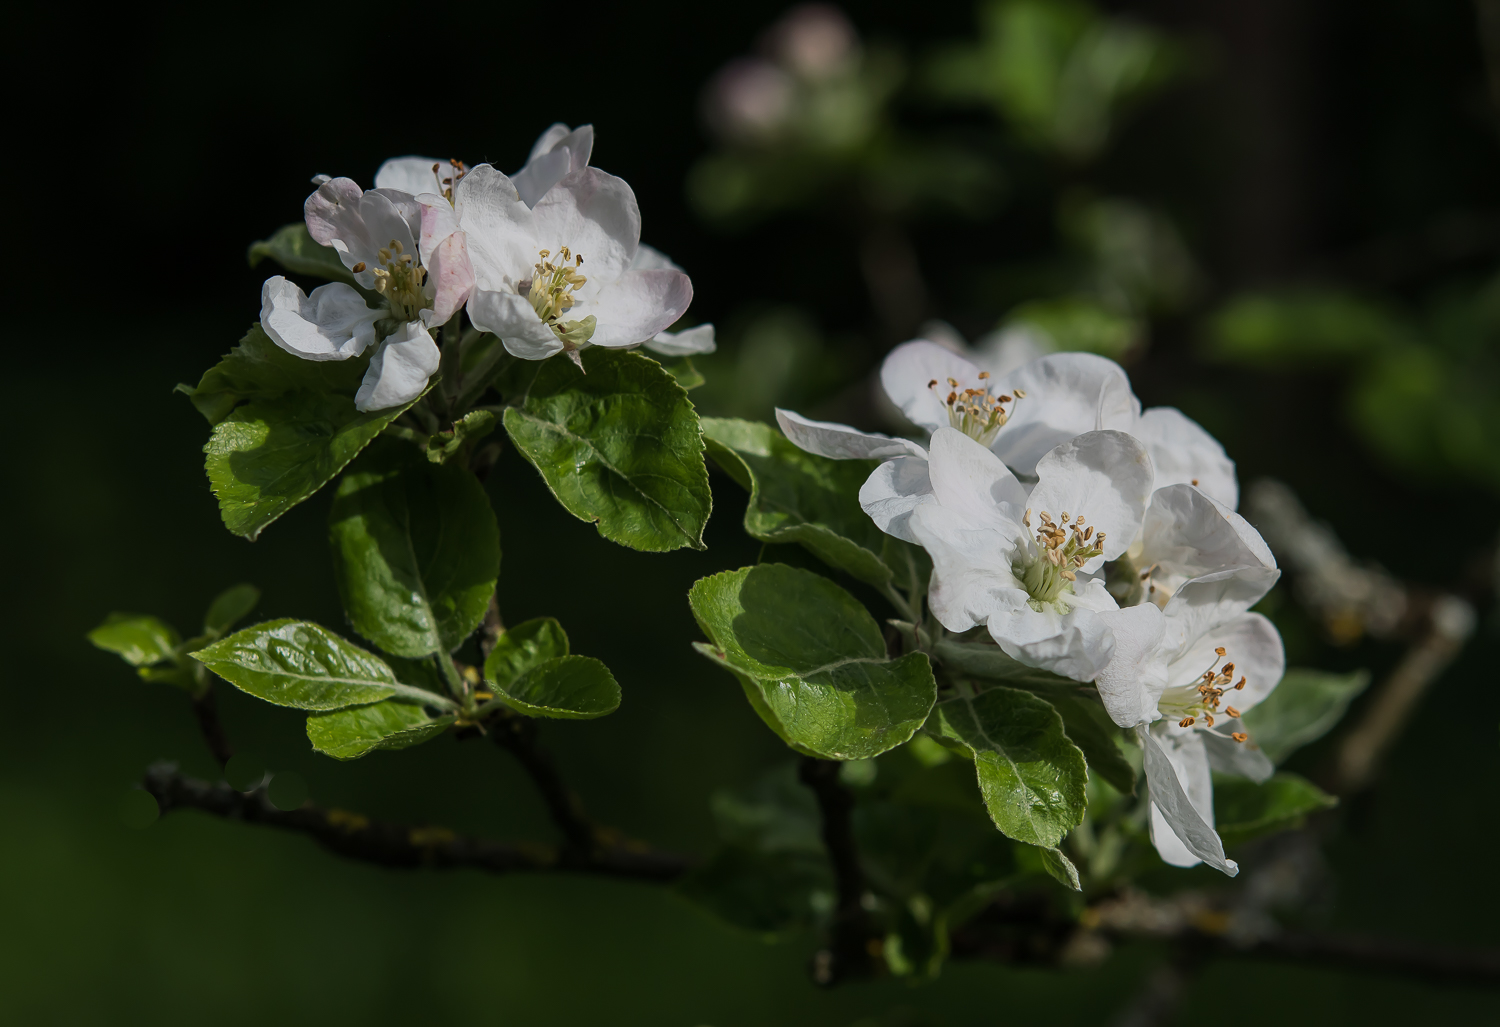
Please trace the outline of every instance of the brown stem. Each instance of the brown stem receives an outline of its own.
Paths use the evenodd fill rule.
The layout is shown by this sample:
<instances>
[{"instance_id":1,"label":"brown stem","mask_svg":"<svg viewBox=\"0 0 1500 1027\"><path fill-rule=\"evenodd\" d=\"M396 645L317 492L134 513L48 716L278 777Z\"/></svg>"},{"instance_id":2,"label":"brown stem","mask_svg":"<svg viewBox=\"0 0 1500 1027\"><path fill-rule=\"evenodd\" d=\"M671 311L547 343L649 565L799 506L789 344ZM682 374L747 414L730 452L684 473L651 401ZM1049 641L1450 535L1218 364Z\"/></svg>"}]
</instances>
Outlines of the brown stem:
<instances>
[{"instance_id":1,"label":"brown stem","mask_svg":"<svg viewBox=\"0 0 1500 1027\"><path fill-rule=\"evenodd\" d=\"M599 831L586 815L578 798L563 780L548 754L536 744L537 724L531 717L513 715L496 719L490 726L489 734L495 743L511 753L527 773L541 797L553 823L564 838L563 859L569 862L587 862L599 844Z\"/></svg>"},{"instance_id":2,"label":"brown stem","mask_svg":"<svg viewBox=\"0 0 1500 1027\"><path fill-rule=\"evenodd\" d=\"M235 753L219 718L212 677L210 676L208 685L202 694L193 699L193 710L201 733L210 751L221 767L225 767Z\"/></svg>"},{"instance_id":3,"label":"brown stem","mask_svg":"<svg viewBox=\"0 0 1500 1027\"><path fill-rule=\"evenodd\" d=\"M804 756L799 766L799 780L815 794L821 812L822 836L835 876L837 901L830 930L829 945L814 956L813 976L816 983L827 986L852 978L871 976L876 971L874 936L864 904L866 889L855 840L852 819L855 798L839 781L841 763Z\"/></svg>"},{"instance_id":4,"label":"brown stem","mask_svg":"<svg viewBox=\"0 0 1500 1027\"><path fill-rule=\"evenodd\" d=\"M174 764L160 763L149 768L142 786L155 797L163 814L182 809L195 809L220 817L307 834L328 850L350 859L396 868L430 867L440 869L470 868L492 873L566 871L665 883L673 882L685 874L692 864L683 856L654 850L618 848L592 851L584 861L565 859L554 847L532 843L509 844L462 836L443 828L406 826L375 821L362 815L305 803L295 810L279 810L270 803L263 788L241 793L225 783L212 783L179 774Z\"/></svg>"}]
</instances>

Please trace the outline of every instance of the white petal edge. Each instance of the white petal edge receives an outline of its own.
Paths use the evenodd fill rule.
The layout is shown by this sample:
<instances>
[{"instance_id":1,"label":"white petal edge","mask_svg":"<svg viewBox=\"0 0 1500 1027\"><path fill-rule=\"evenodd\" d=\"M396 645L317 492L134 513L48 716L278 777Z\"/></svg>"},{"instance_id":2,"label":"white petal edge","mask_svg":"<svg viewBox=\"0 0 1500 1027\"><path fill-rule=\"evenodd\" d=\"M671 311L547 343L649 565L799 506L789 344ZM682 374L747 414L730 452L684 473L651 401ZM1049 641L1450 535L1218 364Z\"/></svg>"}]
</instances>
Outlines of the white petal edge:
<instances>
[{"instance_id":1,"label":"white petal edge","mask_svg":"<svg viewBox=\"0 0 1500 1027\"><path fill-rule=\"evenodd\" d=\"M1206 759L1200 748L1195 755L1185 751L1186 746L1174 753L1183 764L1182 768L1195 792L1202 792L1201 782L1207 780L1209 789L1204 811L1195 808L1205 797L1197 794L1191 800L1171 757L1151 729L1139 725L1135 730L1144 752L1144 764L1152 806L1152 838L1164 859L1173 865L1189 866L1202 861L1232 877L1240 871L1237 863L1225 857L1222 842L1212 826L1211 782ZM1165 833L1181 847L1172 846ZM1158 817L1165 831L1157 830Z\"/></svg>"},{"instance_id":2,"label":"white petal edge","mask_svg":"<svg viewBox=\"0 0 1500 1027\"><path fill-rule=\"evenodd\" d=\"M910 440L873 433L865 433L851 427L830 422L813 421L791 411L777 408L775 412L778 423L786 437L804 451L834 459L888 459L903 456L914 456L926 461L927 451Z\"/></svg>"},{"instance_id":3,"label":"white petal edge","mask_svg":"<svg viewBox=\"0 0 1500 1027\"><path fill-rule=\"evenodd\" d=\"M426 387L431 376L439 369L440 351L421 321L406 322L376 350L355 398L356 408L363 412L385 409L406 404L418 397Z\"/></svg>"},{"instance_id":4,"label":"white petal edge","mask_svg":"<svg viewBox=\"0 0 1500 1027\"><path fill-rule=\"evenodd\" d=\"M345 283L330 283L314 289L310 296L282 276L274 276L263 283L261 321L262 329L282 349L304 359L319 361L341 360L360 355L375 339L374 322L388 313L382 309L370 309L357 291Z\"/></svg>"}]
</instances>

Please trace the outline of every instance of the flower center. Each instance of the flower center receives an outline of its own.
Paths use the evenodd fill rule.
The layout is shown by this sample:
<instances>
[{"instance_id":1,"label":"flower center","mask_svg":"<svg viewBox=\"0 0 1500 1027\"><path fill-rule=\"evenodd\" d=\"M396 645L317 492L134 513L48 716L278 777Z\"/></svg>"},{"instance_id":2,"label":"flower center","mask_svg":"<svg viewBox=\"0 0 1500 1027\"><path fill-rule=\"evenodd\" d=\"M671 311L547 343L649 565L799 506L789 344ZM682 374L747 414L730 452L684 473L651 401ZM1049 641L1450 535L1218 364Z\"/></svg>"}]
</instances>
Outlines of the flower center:
<instances>
[{"instance_id":1,"label":"flower center","mask_svg":"<svg viewBox=\"0 0 1500 1027\"><path fill-rule=\"evenodd\" d=\"M1072 519L1067 511L1061 512L1060 522L1054 522L1047 511L1040 511L1039 525L1036 529L1037 543L1036 553L1012 569L1030 597L1030 605L1039 612L1043 605L1057 602L1062 595L1072 593L1077 569L1103 552L1104 532L1095 533L1094 526L1085 526L1085 518L1081 515ZM1023 517L1023 523L1030 529L1032 511L1028 509Z\"/></svg>"},{"instance_id":2,"label":"flower center","mask_svg":"<svg viewBox=\"0 0 1500 1027\"><path fill-rule=\"evenodd\" d=\"M1026 396L1024 390L1014 390L1014 395L991 396L990 391L992 386L988 384L982 389L970 388L959 390L957 380L948 377L949 392L943 401L948 411L950 426L963 432L983 445L988 446L993 442L1001 428L1006 424L1014 410L1014 405L1008 413L1004 405ZM978 374L980 380L987 381L991 374L986 371ZM936 378L929 382L929 389L936 390L939 384Z\"/></svg>"},{"instance_id":3,"label":"flower center","mask_svg":"<svg viewBox=\"0 0 1500 1027\"><path fill-rule=\"evenodd\" d=\"M394 319L408 321L415 319L419 311L431 305L422 293L427 271L417 263L414 254L404 253L402 244L394 239L377 253L381 266L372 270L375 280L375 290L388 302ZM357 274L367 269L363 261L351 268Z\"/></svg>"},{"instance_id":4,"label":"flower center","mask_svg":"<svg viewBox=\"0 0 1500 1027\"><path fill-rule=\"evenodd\" d=\"M1234 677L1235 664L1231 662L1220 663L1227 654L1226 648L1221 646L1215 649L1216 659L1193 683L1167 688L1159 702L1159 711L1171 718L1178 718L1179 727L1187 728L1199 725L1206 729L1214 728L1217 714L1233 719L1240 718L1240 711L1232 705L1224 705L1221 711L1225 693L1230 690L1243 690L1248 682L1242 675L1236 683ZM1235 742L1244 742L1249 738L1245 732L1233 732L1230 736Z\"/></svg>"},{"instance_id":5,"label":"flower center","mask_svg":"<svg viewBox=\"0 0 1500 1027\"><path fill-rule=\"evenodd\" d=\"M568 246L561 246L558 251L559 262L555 264L551 261L552 252L548 250L539 251L540 260L534 267L535 273L529 284L528 298L539 318L555 332L570 352L588 342L595 330L596 319L591 315L581 320L562 321L560 317L575 305L574 293L587 282L587 278L577 272L583 261L583 255L571 252Z\"/></svg>"}]
</instances>

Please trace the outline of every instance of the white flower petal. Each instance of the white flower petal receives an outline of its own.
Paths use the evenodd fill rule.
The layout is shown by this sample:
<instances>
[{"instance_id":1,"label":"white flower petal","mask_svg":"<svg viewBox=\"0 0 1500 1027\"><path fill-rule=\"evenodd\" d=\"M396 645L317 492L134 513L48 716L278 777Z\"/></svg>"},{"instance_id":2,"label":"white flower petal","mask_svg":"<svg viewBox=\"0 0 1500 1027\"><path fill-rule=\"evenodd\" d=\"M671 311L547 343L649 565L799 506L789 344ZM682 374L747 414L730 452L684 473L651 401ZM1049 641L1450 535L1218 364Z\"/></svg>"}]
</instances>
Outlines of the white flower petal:
<instances>
[{"instance_id":1,"label":"white flower petal","mask_svg":"<svg viewBox=\"0 0 1500 1027\"><path fill-rule=\"evenodd\" d=\"M646 349L668 356L686 356L694 354L705 354L715 352L716 348L715 330L713 324L704 324L677 332L662 331L644 343Z\"/></svg>"},{"instance_id":2,"label":"white flower petal","mask_svg":"<svg viewBox=\"0 0 1500 1027\"><path fill-rule=\"evenodd\" d=\"M556 241L541 245L536 239L533 213L522 202L508 177L486 164L475 167L461 180L455 192L454 207L458 228L466 234L468 251L479 291L515 293L520 282L530 278L541 247L556 249Z\"/></svg>"},{"instance_id":3,"label":"white flower petal","mask_svg":"<svg viewBox=\"0 0 1500 1027\"><path fill-rule=\"evenodd\" d=\"M1168 658L1174 660L1210 633L1235 620L1263 597L1281 572L1276 570L1240 568L1207 574L1188 581L1176 591L1163 610L1167 622L1163 646ZM1207 669L1207 660L1197 673ZM1280 640L1276 635L1276 644L1279 650ZM1209 649L1221 643L1209 643Z\"/></svg>"},{"instance_id":4,"label":"white flower petal","mask_svg":"<svg viewBox=\"0 0 1500 1027\"><path fill-rule=\"evenodd\" d=\"M626 271L616 280L604 285L562 316L561 320L578 320L591 315L596 317L596 327L590 343L597 346L624 347L640 344L652 339L684 314L692 300L692 285L688 276L679 271L662 270Z\"/></svg>"},{"instance_id":5,"label":"white flower petal","mask_svg":"<svg viewBox=\"0 0 1500 1027\"><path fill-rule=\"evenodd\" d=\"M443 325L466 304L474 289L475 277L468 255L465 235L458 231L446 236L424 259L428 275L426 287L434 307L421 312L425 323L432 325Z\"/></svg>"},{"instance_id":6,"label":"white flower petal","mask_svg":"<svg viewBox=\"0 0 1500 1027\"><path fill-rule=\"evenodd\" d=\"M404 322L395 334L383 342L372 358L355 399L356 408L362 412L385 409L405 404L419 396L439 366L440 351L421 321Z\"/></svg>"},{"instance_id":7,"label":"white flower petal","mask_svg":"<svg viewBox=\"0 0 1500 1027\"><path fill-rule=\"evenodd\" d=\"M1210 767L1215 772L1245 777L1257 783L1267 781L1275 773L1275 766L1251 738L1242 744L1215 730L1198 731L1202 740Z\"/></svg>"},{"instance_id":8,"label":"white flower petal","mask_svg":"<svg viewBox=\"0 0 1500 1027\"><path fill-rule=\"evenodd\" d=\"M934 564L927 600L933 613L948 630L962 632L989 621L996 615L1025 614L1041 618L1025 604L1029 596L1019 587L1010 566L1016 542L993 528L981 527L935 503L929 502L912 509L908 522L911 535L926 549Z\"/></svg>"},{"instance_id":9,"label":"white flower petal","mask_svg":"<svg viewBox=\"0 0 1500 1027\"><path fill-rule=\"evenodd\" d=\"M932 490L928 472L928 462L924 457L904 456L888 460L875 469L861 488L859 498L862 509L882 531L909 542L920 544L911 531L909 521L911 513L918 506L932 501Z\"/></svg>"},{"instance_id":10,"label":"white flower petal","mask_svg":"<svg viewBox=\"0 0 1500 1027\"><path fill-rule=\"evenodd\" d=\"M1123 370L1111 360L1092 354L1068 352L1043 357L1002 378L995 393L1013 395L1018 388L1027 394L1016 402L1010 421L1002 428L991 448L1019 475L1034 474L1037 463L1057 445L1084 433L1100 429L1133 430L1140 409Z\"/></svg>"},{"instance_id":11,"label":"white flower petal","mask_svg":"<svg viewBox=\"0 0 1500 1027\"><path fill-rule=\"evenodd\" d=\"M1026 490L1005 465L988 449L956 429L941 426L933 435L929 455L929 472L934 495L939 503L978 526L988 525L1014 538L1030 536L1021 521L1028 504Z\"/></svg>"},{"instance_id":12,"label":"white flower petal","mask_svg":"<svg viewBox=\"0 0 1500 1027\"><path fill-rule=\"evenodd\" d=\"M1163 613L1153 604L1148 603L1128 608L1100 613L1100 617L1110 629L1115 641L1115 648L1110 660L1094 680L1107 712L1119 726L1129 728L1159 719L1158 702L1167 685L1166 668L1158 653L1165 625Z\"/></svg>"},{"instance_id":13,"label":"white flower petal","mask_svg":"<svg viewBox=\"0 0 1500 1027\"><path fill-rule=\"evenodd\" d=\"M350 179L338 178L322 183L303 205L309 234L319 243L333 248L350 271L360 264L366 265L362 271L354 273L355 280L367 289L374 286L373 270L382 263L377 252L395 240L406 253L416 254L415 230L419 217L419 209L416 203L408 198L401 208L387 195L377 192L364 193Z\"/></svg>"},{"instance_id":14,"label":"white flower petal","mask_svg":"<svg viewBox=\"0 0 1500 1027\"><path fill-rule=\"evenodd\" d=\"M1138 533L1151 495L1153 472L1145 447L1135 438L1119 431L1090 431L1055 447L1035 465L1039 480L1030 496L1029 505L1034 511L1045 511L1057 522L1065 511L1072 517L1085 516L1096 532L1106 533L1103 555L1085 564L1084 571L1092 571L1103 562L1117 558L1128 549Z\"/></svg>"},{"instance_id":15,"label":"white flower petal","mask_svg":"<svg viewBox=\"0 0 1500 1027\"><path fill-rule=\"evenodd\" d=\"M1244 712L1263 701L1279 683L1285 671L1285 652L1279 633L1267 618L1257 613L1245 613L1226 622L1213 625L1174 652L1168 672L1168 683L1173 686L1191 685L1206 669L1226 661L1234 663L1234 680L1247 679L1244 689L1228 689L1221 703ZM1226 655L1220 660L1214 650L1219 647L1226 649Z\"/></svg>"},{"instance_id":16,"label":"white flower petal","mask_svg":"<svg viewBox=\"0 0 1500 1027\"><path fill-rule=\"evenodd\" d=\"M442 192L441 176L449 174L451 166L448 161L415 156L406 156L386 160L375 173L374 184L375 189L397 191L411 196ZM436 174L433 169L435 165L440 169Z\"/></svg>"},{"instance_id":17,"label":"white flower petal","mask_svg":"<svg viewBox=\"0 0 1500 1027\"><path fill-rule=\"evenodd\" d=\"M1158 738L1158 732L1140 726L1136 731L1144 752L1144 764L1152 806L1151 837L1162 858L1173 865L1191 866L1202 860L1232 877L1238 873L1238 865L1225 857L1221 840L1213 828L1212 781L1201 741L1189 734L1180 738Z\"/></svg>"},{"instance_id":18,"label":"white flower petal","mask_svg":"<svg viewBox=\"0 0 1500 1027\"><path fill-rule=\"evenodd\" d=\"M1239 516L1190 485L1176 484L1156 488L1142 524L1140 557L1136 562L1141 569L1152 568L1152 583L1169 597L1187 580L1220 571L1244 568L1255 571L1276 569L1274 557L1255 529ZM1267 581L1267 588L1276 580L1274 576ZM1258 575L1256 580L1266 580L1266 575Z\"/></svg>"},{"instance_id":19,"label":"white flower petal","mask_svg":"<svg viewBox=\"0 0 1500 1027\"><path fill-rule=\"evenodd\" d=\"M777 408L776 414L777 421L786 437L804 451L834 459L887 459L904 456L914 456L926 461L927 451L910 440L873 433L865 433L851 427L830 422L813 421L791 411Z\"/></svg>"},{"instance_id":20,"label":"white flower petal","mask_svg":"<svg viewBox=\"0 0 1500 1027\"><path fill-rule=\"evenodd\" d=\"M528 155L527 164L552 151L573 131L564 123L559 122L551 125L540 134Z\"/></svg>"},{"instance_id":21,"label":"white flower petal","mask_svg":"<svg viewBox=\"0 0 1500 1027\"><path fill-rule=\"evenodd\" d=\"M636 255L630 266L629 270L654 270L661 269L682 271L683 269L662 252L646 244L639 244Z\"/></svg>"},{"instance_id":22,"label":"white flower petal","mask_svg":"<svg viewBox=\"0 0 1500 1027\"><path fill-rule=\"evenodd\" d=\"M583 257L582 273L590 280L577 294L587 301L592 292L615 280L629 268L639 244L641 218L634 193L624 180L592 168L586 167L570 173L549 190L535 205L533 236L554 253L564 244Z\"/></svg>"},{"instance_id":23,"label":"white flower petal","mask_svg":"<svg viewBox=\"0 0 1500 1027\"><path fill-rule=\"evenodd\" d=\"M948 384L949 377L958 382L957 389L984 388L988 383L978 378L979 369L963 357L934 342L920 339L900 344L887 355L881 367L881 383L888 396L911 422L931 432L949 424L948 410L943 401L953 387ZM928 387L933 380L939 383L934 387Z\"/></svg>"},{"instance_id":24,"label":"white flower petal","mask_svg":"<svg viewBox=\"0 0 1500 1027\"><path fill-rule=\"evenodd\" d=\"M1076 609L1061 615L1049 607L1040 613L1024 603L1027 594L1020 592L1022 603L1010 610L992 614L986 622L991 635L1004 651L1019 662L1080 681L1093 681L1113 657L1115 641L1111 630L1100 614L1088 609Z\"/></svg>"},{"instance_id":25,"label":"white flower petal","mask_svg":"<svg viewBox=\"0 0 1500 1027\"><path fill-rule=\"evenodd\" d=\"M540 320L527 299L513 292L499 292L476 289L469 299L467 308L469 316L475 327L499 336L508 352L523 359L542 360L562 351L564 346L554 331Z\"/></svg>"},{"instance_id":26,"label":"white flower petal","mask_svg":"<svg viewBox=\"0 0 1500 1027\"><path fill-rule=\"evenodd\" d=\"M263 284L261 322L263 330L281 349L308 360L342 360L361 354L375 339L374 322L388 313L382 309L370 309L356 289L342 283L331 283L316 288L308 296L296 285L281 276L274 276Z\"/></svg>"},{"instance_id":27,"label":"white flower petal","mask_svg":"<svg viewBox=\"0 0 1500 1027\"><path fill-rule=\"evenodd\" d=\"M532 159L519 171L510 176L522 202L532 208L555 185L570 172L572 163L569 152L565 147L538 156Z\"/></svg>"},{"instance_id":28,"label":"white flower petal","mask_svg":"<svg viewBox=\"0 0 1500 1027\"><path fill-rule=\"evenodd\" d=\"M1233 509L1238 505L1238 486L1234 462L1228 458L1221 444L1199 425L1174 408L1159 407L1146 410L1131 432L1147 445L1155 468L1157 488L1176 483L1192 484L1217 501Z\"/></svg>"}]
</instances>

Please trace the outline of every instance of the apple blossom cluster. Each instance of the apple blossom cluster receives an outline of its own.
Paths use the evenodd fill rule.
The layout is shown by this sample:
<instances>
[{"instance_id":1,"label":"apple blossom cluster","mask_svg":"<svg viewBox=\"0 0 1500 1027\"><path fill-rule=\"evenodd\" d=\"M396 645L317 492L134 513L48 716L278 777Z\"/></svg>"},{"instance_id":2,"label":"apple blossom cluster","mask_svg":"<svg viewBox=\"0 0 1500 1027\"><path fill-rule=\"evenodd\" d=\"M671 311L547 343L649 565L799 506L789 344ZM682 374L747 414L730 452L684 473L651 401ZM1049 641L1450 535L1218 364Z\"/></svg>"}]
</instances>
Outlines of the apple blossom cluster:
<instances>
[{"instance_id":1,"label":"apple blossom cluster","mask_svg":"<svg viewBox=\"0 0 1500 1027\"><path fill-rule=\"evenodd\" d=\"M313 361L346 360L375 347L355 403L361 412L405 405L420 395L439 368L440 350L432 334L463 312L474 329L495 334L514 357L540 361L562 352L575 361L584 347L644 347L672 357L714 350L711 324L675 333L666 330L684 315L693 296L690 278L665 255L640 243L641 218L635 195L626 181L590 166L594 128L556 124L541 135L522 170L508 176L485 163L471 168L458 161L405 156L384 162L368 191L350 179L319 175L303 209L310 238L336 252L353 282L328 283L307 293L280 275L263 285L261 324L268 336L286 352Z\"/></svg>"},{"instance_id":2,"label":"apple blossom cluster","mask_svg":"<svg viewBox=\"0 0 1500 1027\"><path fill-rule=\"evenodd\" d=\"M1212 770L1264 781L1274 768L1240 724L1241 715L1266 697L1282 678L1285 660L1280 635L1266 618L1250 611L1280 576L1274 557L1255 529L1239 513L1235 466L1209 432L1173 408L1142 409L1119 365L1086 352L1043 356L998 376L938 343L918 339L894 349L880 370L883 389L909 420L929 436L926 445L777 411L782 432L804 451L831 458L881 460L858 494L861 506L884 532L924 548L934 564L927 602L941 627L956 634L984 631L1007 656L1026 666L1095 686L1111 718L1139 739L1151 800L1151 838L1165 861L1184 867L1203 861L1231 875L1237 871L1213 829Z\"/></svg>"}]
</instances>

